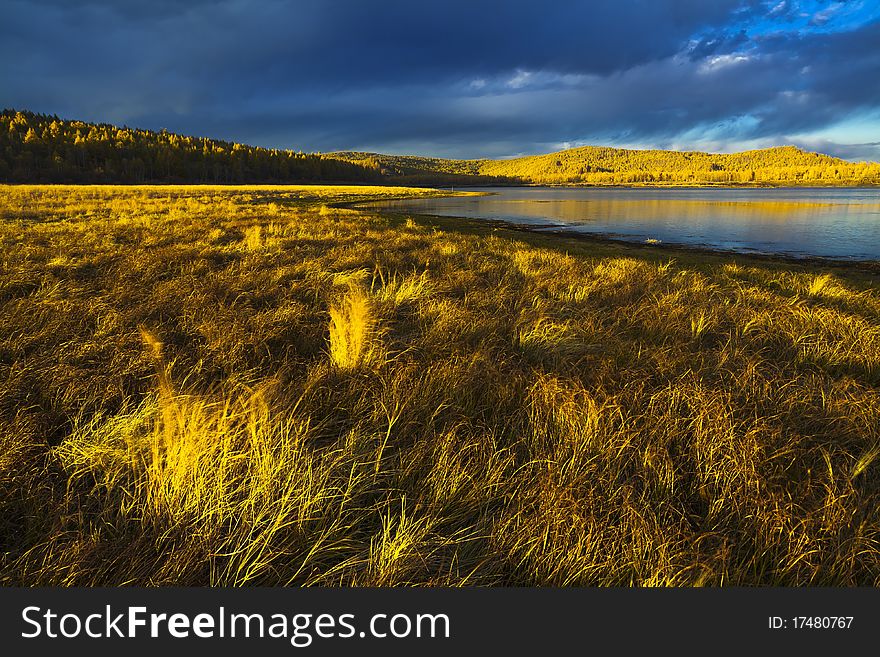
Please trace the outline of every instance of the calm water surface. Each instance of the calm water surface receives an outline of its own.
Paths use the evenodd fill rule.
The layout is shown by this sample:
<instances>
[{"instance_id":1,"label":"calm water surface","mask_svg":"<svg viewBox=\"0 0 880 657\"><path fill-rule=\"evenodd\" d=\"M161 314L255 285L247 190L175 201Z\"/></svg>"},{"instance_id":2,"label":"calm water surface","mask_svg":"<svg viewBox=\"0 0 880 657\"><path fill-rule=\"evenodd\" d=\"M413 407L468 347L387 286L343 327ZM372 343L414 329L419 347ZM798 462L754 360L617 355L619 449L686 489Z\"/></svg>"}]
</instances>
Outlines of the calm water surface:
<instances>
[{"instance_id":1,"label":"calm water surface","mask_svg":"<svg viewBox=\"0 0 880 657\"><path fill-rule=\"evenodd\" d=\"M610 189L529 187L525 188L481 188L477 191L492 192L490 196L403 200L377 203L372 207L416 213L501 220L547 229L592 233L622 240L644 242L648 240L748 253L773 253L799 257L819 257L859 260L880 260L880 188L689 189Z\"/></svg>"}]
</instances>

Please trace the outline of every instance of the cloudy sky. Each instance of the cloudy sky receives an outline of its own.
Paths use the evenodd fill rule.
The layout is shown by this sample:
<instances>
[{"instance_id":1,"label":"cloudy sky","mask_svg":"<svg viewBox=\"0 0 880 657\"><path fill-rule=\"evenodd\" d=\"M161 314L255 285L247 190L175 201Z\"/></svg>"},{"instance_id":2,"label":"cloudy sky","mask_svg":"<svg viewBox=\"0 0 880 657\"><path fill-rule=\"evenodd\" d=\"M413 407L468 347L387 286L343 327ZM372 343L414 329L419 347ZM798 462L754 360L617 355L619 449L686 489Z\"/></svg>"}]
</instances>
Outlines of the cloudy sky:
<instances>
[{"instance_id":1,"label":"cloudy sky","mask_svg":"<svg viewBox=\"0 0 880 657\"><path fill-rule=\"evenodd\" d=\"M362 150L458 157L501 157L592 144L727 151L791 143L852 159L880 159L880 0L545 0L541 1L431 0L5 0L0 33L0 106L97 121L308 151Z\"/></svg>"}]
</instances>

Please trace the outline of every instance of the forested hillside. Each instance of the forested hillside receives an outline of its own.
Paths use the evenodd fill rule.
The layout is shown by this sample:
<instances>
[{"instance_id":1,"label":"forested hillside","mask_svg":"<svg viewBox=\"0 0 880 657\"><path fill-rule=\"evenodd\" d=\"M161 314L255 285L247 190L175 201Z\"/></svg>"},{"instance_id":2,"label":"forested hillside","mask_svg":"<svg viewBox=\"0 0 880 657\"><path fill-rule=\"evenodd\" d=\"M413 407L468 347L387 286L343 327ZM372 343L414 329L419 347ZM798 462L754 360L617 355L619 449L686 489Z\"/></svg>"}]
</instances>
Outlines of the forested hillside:
<instances>
[{"instance_id":1,"label":"forested hillside","mask_svg":"<svg viewBox=\"0 0 880 657\"><path fill-rule=\"evenodd\" d=\"M284 150L258 148L241 144L205 138L182 136L165 131L157 132L110 125L61 120L57 117L4 109L0 117L0 182L29 182L136 183L153 182L220 183L338 181L358 182L379 180L379 171L367 165L318 154L307 154Z\"/></svg>"},{"instance_id":2,"label":"forested hillside","mask_svg":"<svg viewBox=\"0 0 880 657\"><path fill-rule=\"evenodd\" d=\"M880 163L854 163L822 154L807 152L792 146L786 146L728 154L650 150L636 150L605 147L581 147L549 154L502 160L449 160L403 156L386 156L367 153L340 153L334 154L350 161L380 168L387 173L407 177L417 171L488 177L492 179L542 184L816 184L847 185L880 183Z\"/></svg>"},{"instance_id":3,"label":"forested hillside","mask_svg":"<svg viewBox=\"0 0 880 657\"><path fill-rule=\"evenodd\" d=\"M0 182L167 183L377 182L412 185L567 184L605 185L624 184L788 184L843 185L880 184L880 163L854 163L788 146L730 154L584 147L549 154L502 160L458 160L352 152L317 154L254 147L226 141L76 121L22 111L4 110L0 115Z\"/></svg>"}]
</instances>

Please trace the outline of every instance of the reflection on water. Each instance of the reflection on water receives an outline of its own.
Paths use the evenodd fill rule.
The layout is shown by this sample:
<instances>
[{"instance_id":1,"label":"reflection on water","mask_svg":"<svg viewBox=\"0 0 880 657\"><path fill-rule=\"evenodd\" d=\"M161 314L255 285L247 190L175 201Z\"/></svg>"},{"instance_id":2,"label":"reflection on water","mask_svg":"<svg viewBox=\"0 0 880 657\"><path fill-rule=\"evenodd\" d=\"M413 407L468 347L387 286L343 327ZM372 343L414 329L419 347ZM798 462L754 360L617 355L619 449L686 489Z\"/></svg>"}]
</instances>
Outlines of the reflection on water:
<instances>
[{"instance_id":1,"label":"reflection on water","mask_svg":"<svg viewBox=\"0 0 880 657\"><path fill-rule=\"evenodd\" d=\"M727 250L852 259L880 260L880 188L841 189L807 188L785 189L601 189L579 188L481 188L491 196L403 200L377 203L374 207L417 213L503 220L543 227L599 234L632 241L657 240L668 243L694 245Z\"/></svg>"}]
</instances>

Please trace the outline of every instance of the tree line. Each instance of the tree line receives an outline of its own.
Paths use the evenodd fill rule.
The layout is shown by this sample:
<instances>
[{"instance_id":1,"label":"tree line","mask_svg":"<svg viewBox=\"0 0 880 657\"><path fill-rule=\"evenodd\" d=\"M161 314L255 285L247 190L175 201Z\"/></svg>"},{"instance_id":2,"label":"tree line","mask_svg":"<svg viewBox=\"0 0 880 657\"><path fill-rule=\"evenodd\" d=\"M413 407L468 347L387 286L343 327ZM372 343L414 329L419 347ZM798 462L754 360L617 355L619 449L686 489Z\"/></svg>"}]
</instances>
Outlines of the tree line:
<instances>
[{"instance_id":1,"label":"tree line","mask_svg":"<svg viewBox=\"0 0 880 657\"><path fill-rule=\"evenodd\" d=\"M240 183L333 181L346 182L374 182L382 179L378 167L368 163L354 163L325 155L255 147L232 142L196 137L183 136L163 130L159 132L60 119L55 116L6 109L0 115L0 181L30 183L147 183L151 182L186 183Z\"/></svg>"},{"instance_id":2,"label":"tree line","mask_svg":"<svg viewBox=\"0 0 880 657\"><path fill-rule=\"evenodd\" d=\"M605 147L582 147L551 154L505 160L481 160L478 170L481 174L516 176L536 183L577 184L665 184L867 184L880 183L880 164L864 162L854 163L822 154L805 151L792 145L727 154L673 151L620 149Z\"/></svg>"},{"instance_id":3,"label":"tree line","mask_svg":"<svg viewBox=\"0 0 880 657\"><path fill-rule=\"evenodd\" d=\"M880 184L880 164L873 162L852 162L790 146L785 146L728 154L655 150L641 150L604 147L580 147L554 153L501 160L448 160L407 156L393 156L368 153L337 153L352 162L367 163L402 176L420 173L424 176L457 175L517 184L558 184L591 185L648 184L797 185L801 184L840 185Z\"/></svg>"},{"instance_id":4,"label":"tree line","mask_svg":"<svg viewBox=\"0 0 880 657\"><path fill-rule=\"evenodd\" d=\"M0 114L0 182L51 183L249 183L360 182L423 185L558 184L612 185L623 184L812 184L843 185L880 184L880 164L873 162L851 162L789 146L727 154L595 147L581 147L550 154L502 160L458 160L352 152L321 154L262 148L213 139L75 121L25 111L3 110Z\"/></svg>"}]
</instances>

